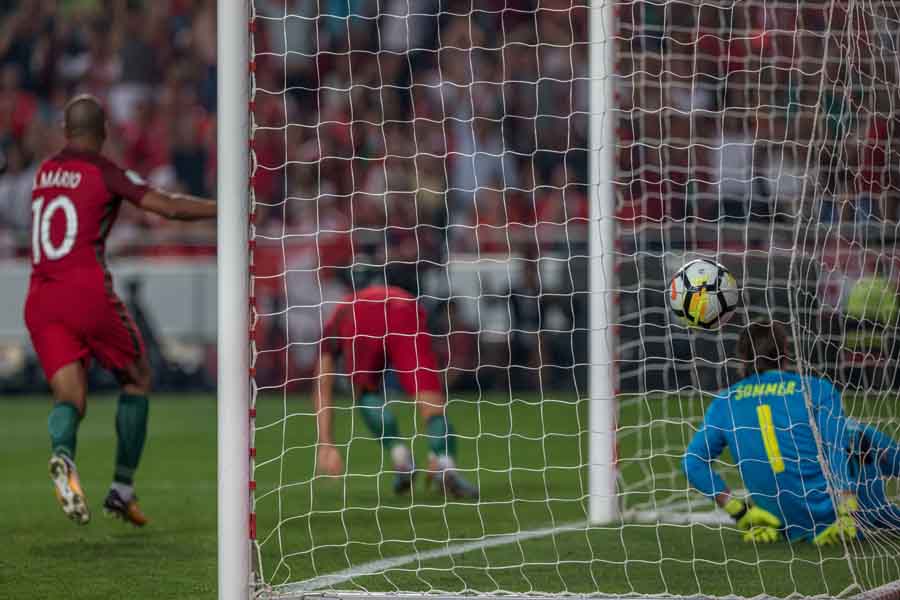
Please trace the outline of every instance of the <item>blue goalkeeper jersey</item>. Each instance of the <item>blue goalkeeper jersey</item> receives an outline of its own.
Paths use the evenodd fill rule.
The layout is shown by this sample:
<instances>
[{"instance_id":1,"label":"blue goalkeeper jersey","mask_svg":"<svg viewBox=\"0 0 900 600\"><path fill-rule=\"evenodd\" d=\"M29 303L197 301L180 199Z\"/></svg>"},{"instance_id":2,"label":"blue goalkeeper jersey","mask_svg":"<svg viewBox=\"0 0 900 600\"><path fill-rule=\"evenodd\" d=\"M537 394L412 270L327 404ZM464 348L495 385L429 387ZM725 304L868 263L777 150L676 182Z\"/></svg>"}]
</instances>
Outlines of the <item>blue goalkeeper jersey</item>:
<instances>
[{"instance_id":1,"label":"blue goalkeeper jersey","mask_svg":"<svg viewBox=\"0 0 900 600\"><path fill-rule=\"evenodd\" d=\"M812 537L835 521L835 513L804 397L805 386L809 388L813 414L822 438L823 451L836 489L851 489L848 474L848 421L844 416L839 392L827 380L779 371L770 371L740 380L717 397L707 409L703 423L688 446L684 460L684 470L691 485L711 497L726 489L726 484L712 466L727 446L740 472L741 477L755 504L779 517L784 525L787 537L792 540Z\"/></svg>"}]
</instances>

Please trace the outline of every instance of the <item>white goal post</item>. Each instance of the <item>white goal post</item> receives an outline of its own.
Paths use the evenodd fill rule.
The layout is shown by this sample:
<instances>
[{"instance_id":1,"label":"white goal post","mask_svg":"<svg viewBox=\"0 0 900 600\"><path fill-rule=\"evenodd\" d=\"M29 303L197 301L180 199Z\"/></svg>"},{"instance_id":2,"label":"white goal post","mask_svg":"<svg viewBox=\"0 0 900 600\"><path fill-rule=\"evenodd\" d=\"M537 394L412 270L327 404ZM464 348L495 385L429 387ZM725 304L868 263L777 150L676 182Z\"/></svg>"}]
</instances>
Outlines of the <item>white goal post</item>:
<instances>
[{"instance_id":1,"label":"white goal post","mask_svg":"<svg viewBox=\"0 0 900 600\"><path fill-rule=\"evenodd\" d=\"M218 350L217 409L218 592L220 600L245 600L251 596L250 449L250 319L249 220L251 196L250 181L250 64L249 2L245 0L218 0L217 5L217 108L218 112L217 147L218 174L217 179Z\"/></svg>"},{"instance_id":2,"label":"white goal post","mask_svg":"<svg viewBox=\"0 0 900 600\"><path fill-rule=\"evenodd\" d=\"M783 322L791 330L798 372L834 382L850 415L900 439L900 396L893 383L899 311L879 284L900 280L900 171L889 164L900 157L900 93L900 9L870 0L808 4L792 0L754 0L728 4L682 0L218 0L218 589L219 599L333 597L821 597L900 598L900 540L875 528L835 549L816 549L811 543L745 544L732 519L689 485L682 470L686 449L717 392L741 379L733 350L740 330L753 318ZM445 454L454 440L460 447L451 467L481 489L477 501L447 496L428 486L435 437L399 380L409 374L390 362L375 369L383 377L372 409L353 396L362 367L335 366L334 439L346 471L340 478L317 470L317 412L311 400L330 316L372 280L413 288L436 353L446 405ZM732 324L714 332L685 329L666 308L667 278L696 256L718 260L737 276L743 299ZM419 475L405 495L394 493L398 447L409 447ZM726 454L712 462L737 494L745 495L739 467ZM869 329L856 289L868 289L862 304L875 306L881 322ZM885 474L886 497L900 502L900 486ZM853 169L876 184L847 183ZM809 405L810 429L818 436L815 408Z\"/></svg>"},{"instance_id":3,"label":"white goal post","mask_svg":"<svg viewBox=\"0 0 900 600\"><path fill-rule=\"evenodd\" d=\"M590 53L590 80L589 191L590 221L589 225L590 297L590 362L589 389L590 397L589 474L590 482L589 515L592 523L605 524L614 522L618 517L618 500L616 486L616 442L615 438L617 410L616 397L616 344L613 330L614 314L616 243L614 172L616 114L614 110L613 74L614 70L615 6L614 2L594 0L591 4L589 33Z\"/></svg>"}]
</instances>

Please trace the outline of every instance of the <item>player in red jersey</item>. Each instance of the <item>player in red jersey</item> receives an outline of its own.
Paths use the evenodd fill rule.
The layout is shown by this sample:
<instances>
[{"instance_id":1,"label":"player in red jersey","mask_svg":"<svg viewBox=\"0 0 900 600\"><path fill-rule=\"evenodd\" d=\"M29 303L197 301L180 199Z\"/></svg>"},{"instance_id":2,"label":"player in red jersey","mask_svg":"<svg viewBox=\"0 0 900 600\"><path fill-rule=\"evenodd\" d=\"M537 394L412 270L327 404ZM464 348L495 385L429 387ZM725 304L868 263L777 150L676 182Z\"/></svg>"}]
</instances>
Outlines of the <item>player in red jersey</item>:
<instances>
[{"instance_id":1,"label":"player in red jersey","mask_svg":"<svg viewBox=\"0 0 900 600\"><path fill-rule=\"evenodd\" d=\"M418 413L424 424L430 448L428 478L441 492L457 498L477 499L479 491L461 476L455 465L456 436L445 412L446 403L429 334L426 330L426 318L415 298L401 288L389 286L372 286L346 297L325 327L321 348L314 402L317 413L318 442L317 469L320 474L341 475L344 469L342 458L334 444L332 405L333 377L338 356L345 359L345 371L351 374L354 399L364 421L385 449L390 451L395 472L394 491L403 494L410 489L416 472L410 447L401 440L396 420L381 391L383 375L388 368L395 373L402 389L416 401Z\"/></svg>"},{"instance_id":2,"label":"player in red jersey","mask_svg":"<svg viewBox=\"0 0 900 600\"><path fill-rule=\"evenodd\" d=\"M99 102L91 96L77 96L66 105L64 116L66 147L43 162L36 174L32 197L32 272L24 316L35 349L56 401L47 420L52 452L49 467L58 500L65 514L78 523L88 523L90 514L74 462L78 426L86 411L86 366L91 357L115 374L122 388L116 415L117 448L113 481L103 505L107 511L139 527L148 522L137 504L132 481L145 441L151 373L141 336L122 302L115 294L105 260L105 242L123 201L171 219L188 220L214 218L217 212L213 201L152 189L133 173L125 171L100 154L106 137L106 114Z\"/></svg>"}]
</instances>

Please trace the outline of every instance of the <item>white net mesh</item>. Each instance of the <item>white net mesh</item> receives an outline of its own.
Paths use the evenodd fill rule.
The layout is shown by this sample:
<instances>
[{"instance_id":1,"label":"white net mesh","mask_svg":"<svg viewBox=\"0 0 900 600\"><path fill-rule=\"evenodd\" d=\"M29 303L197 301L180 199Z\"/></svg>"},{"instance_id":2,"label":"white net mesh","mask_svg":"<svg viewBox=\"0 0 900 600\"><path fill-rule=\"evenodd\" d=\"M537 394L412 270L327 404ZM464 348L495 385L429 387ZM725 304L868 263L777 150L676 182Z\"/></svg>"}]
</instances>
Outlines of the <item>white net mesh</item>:
<instances>
[{"instance_id":1,"label":"white net mesh","mask_svg":"<svg viewBox=\"0 0 900 600\"><path fill-rule=\"evenodd\" d=\"M900 398L895 391L898 180L894 126L899 70L900 14L890 2L814 3L756 0L739 3L630 2L616 5L615 39L588 30L591 13L607 7L566 0L321 0L253 1L254 300L256 569L262 595L334 592L558 595L849 595L900 580L897 539L884 528L865 526L866 539L821 550L807 541L747 545L729 518L687 485L682 459L714 393L738 381L734 342L748 319L767 318L788 325L799 371L829 379L842 391L845 412L900 439ZM333 315L348 306L347 295L386 282L417 298L457 445L457 472L481 489L478 501L445 496L426 486L424 471L407 494L395 495L396 453L382 438L396 438L427 471L435 436L402 386L411 373L391 351L384 363L336 365L333 436L346 468L343 476L316 474L317 411L311 398L324 346L366 340L328 329ZM588 271L597 257L588 250L588 134L591 117L615 126L615 174L615 188L617 241L618 490L621 519L602 525L588 523ZM739 314L721 331L704 333L681 328L666 307L667 277L697 255L712 258L730 268L743 290ZM589 114L590 44L615 50L615 113ZM746 487L727 456L714 465L736 491ZM361 388L373 375L380 382L373 410L361 408ZM898 500L897 487L885 474L887 499Z\"/></svg>"}]
</instances>

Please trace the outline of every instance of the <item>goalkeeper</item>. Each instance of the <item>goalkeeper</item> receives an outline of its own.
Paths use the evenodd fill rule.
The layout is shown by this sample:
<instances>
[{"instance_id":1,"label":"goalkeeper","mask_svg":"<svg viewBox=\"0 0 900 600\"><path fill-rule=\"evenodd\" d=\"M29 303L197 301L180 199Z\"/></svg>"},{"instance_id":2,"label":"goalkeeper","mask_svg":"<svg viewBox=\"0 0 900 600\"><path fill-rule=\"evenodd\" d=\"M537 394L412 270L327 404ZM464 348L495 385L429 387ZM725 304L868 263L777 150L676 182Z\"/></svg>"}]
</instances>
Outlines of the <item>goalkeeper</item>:
<instances>
[{"instance_id":1,"label":"goalkeeper","mask_svg":"<svg viewBox=\"0 0 900 600\"><path fill-rule=\"evenodd\" d=\"M394 473L394 490L397 494L408 492L416 472L410 447L402 441L395 416L384 400L382 376L389 367L394 371L403 390L416 400L418 414L423 421L430 448L428 478L440 492L455 498L478 499L478 490L461 476L455 465L456 438L445 410L446 404L429 335L425 330L426 317L413 296L397 286L369 286L345 298L324 329L314 395L318 429L317 470L320 474L339 475L343 473L343 461L334 443L332 397L335 368L339 356L343 356L347 372L351 374L355 403L365 423L392 458Z\"/></svg>"},{"instance_id":2,"label":"goalkeeper","mask_svg":"<svg viewBox=\"0 0 900 600\"><path fill-rule=\"evenodd\" d=\"M844 415L840 394L828 381L815 377L802 377L784 370L788 361L786 332L779 323L751 323L742 333L737 344L737 354L750 374L730 387L708 407L703 424L687 448L683 464L690 485L711 498L735 520L746 541L773 542L785 537L791 541L810 540L820 547L856 538L861 530L888 530L900 533L900 508L888 501L884 479L900 476L900 445L875 428L859 424ZM728 446L750 496L747 500L735 498L712 464ZM829 466L836 502L832 499L807 410L803 386L807 386L822 444L822 452Z\"/></svg>"}]
</instances>

